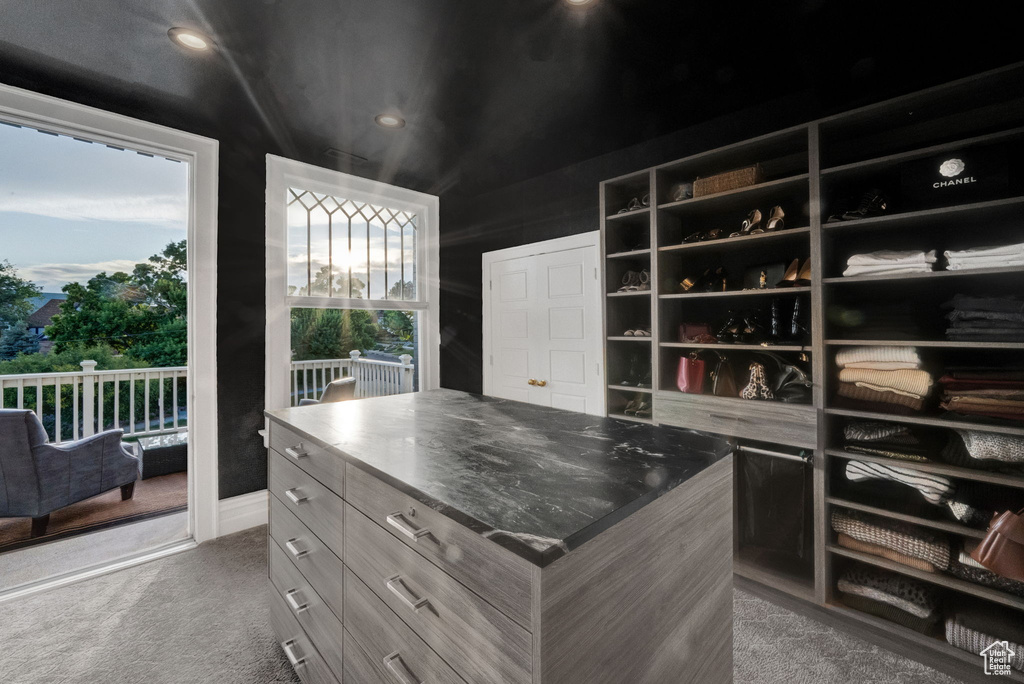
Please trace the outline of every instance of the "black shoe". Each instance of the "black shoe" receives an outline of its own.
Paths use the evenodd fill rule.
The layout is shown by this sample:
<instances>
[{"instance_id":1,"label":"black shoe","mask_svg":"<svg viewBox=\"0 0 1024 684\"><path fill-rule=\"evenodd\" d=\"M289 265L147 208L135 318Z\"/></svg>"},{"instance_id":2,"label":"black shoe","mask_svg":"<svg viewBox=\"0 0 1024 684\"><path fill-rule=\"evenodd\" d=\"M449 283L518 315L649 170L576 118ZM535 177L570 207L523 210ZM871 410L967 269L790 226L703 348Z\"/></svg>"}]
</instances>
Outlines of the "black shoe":
<instances>
[{"instance_id":1,"label":"black shoe","mask_svg":"<svg viewBox=\"0 0 1024 684\"><path fill-rule=\"evenodd\" d=\"M737 342L736 338L742 328L742 322L735 312L729 311L726 322L715 332L715 337L722 342Z\"/></svg>"},{"instance_id":2,"label":"black shoe","mask_svg":"<svg viewBox=\"0 0 1024 684\"><path fill-rule=\"evenodd\" d=\"M801 300L799 296L794 299L793 311L790 323L789 335L792 342L801 342L805 340L808 330L804 322L804 316L802 311Z\"/></svg>"},{"instance_id":3,"label":"black shoe","mask_svg":"<svg viewBox=\"0 0 1024 684\"><path fill-rule=\"evenodd\" d=\"M778 298L772 298L770 306L770 314L769 335L768 339L770 342L777 343L783 339L782 331L781 310L780 302Z\"/></svg>"},{"instance_id":4,"label":"black shoe","mask_svg":"<svg viewBox=\"0 0 1024 684\"><path fill-rule=\"evenodd\" d=\"M843 213L838 219L844 221L861 219L884 214L887 210L887 201L879 189L870 189L864 193L858 206L857 209Z\"/></svg>"},{"instance_id":5,"label":"black shoe","mask_svg":"<svg viewBox=\"0 0 1024 684\"><path fill-rule=\"evenodd\" d=\"M686 278L678 284L683 292L698 291L703 291L704 287L709 283L714 271L712 268L707 268L701 275L695 278Z\"/></svg>"}]
</instances>

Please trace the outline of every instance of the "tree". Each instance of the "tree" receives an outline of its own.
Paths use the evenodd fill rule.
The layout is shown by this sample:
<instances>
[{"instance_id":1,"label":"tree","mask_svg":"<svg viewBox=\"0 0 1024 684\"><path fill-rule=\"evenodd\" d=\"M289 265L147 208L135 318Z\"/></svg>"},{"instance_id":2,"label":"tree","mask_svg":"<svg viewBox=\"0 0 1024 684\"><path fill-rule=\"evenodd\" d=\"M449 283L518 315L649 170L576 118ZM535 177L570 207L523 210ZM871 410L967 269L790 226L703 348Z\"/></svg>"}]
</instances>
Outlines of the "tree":
<instances>
[{"instance_id":1,"label":"tree","mask_svg":"<svg viewBox=\"0 0 1024 684\"><path fill-rule=\"evenodd\" d=\"M34 354L39 351L39 339L27 330L26 322L20 321L11 325L0 335L0 360L11 360L19 355Z\"/></svg>"},{"instance_id":2,"label":"tree","mask_svg":"<svg viewBox=\"0 0 1024 684\"><path fill-rule=\"evenodd\" d=\"M32 299L40 294L41 290L31 282L18 276L16 270L7 260L0 261L0 327L14 325L25 320L33 312Z\"/></svg>"},{"instance_id":3,"label":"tree","mask_svg":"<svg viewBox=\"0 0 1024 684\"><path fill-rule=\"evenodd\" d=\"M172 365L183 365L187 352L186 317L187 313L186 242L170 243L162 253L151 257L147 263L137 264L131 274L117 272L108 276L105 272L97 274L84 285L72 282L62 289L69 296L61 305L60 312L46 329L47 336L54 342L54 351L61 352L80 345L106 343L119 352L133 354L132 350L138 346L143 359L176 359Z\"/></svg>"},{"instance_id":4,"label":"tree","mask_svg":"<svg viewBox=\"0 0 1024 684\"><path fill-rule=\"evenodd\" d=\"M293 308L291 318L291 333L293 360L347 358L350 351L367 349L373 346L377 337L377 331L372 312L364 310L321 309Z\"/></svg>"}]
</instances>

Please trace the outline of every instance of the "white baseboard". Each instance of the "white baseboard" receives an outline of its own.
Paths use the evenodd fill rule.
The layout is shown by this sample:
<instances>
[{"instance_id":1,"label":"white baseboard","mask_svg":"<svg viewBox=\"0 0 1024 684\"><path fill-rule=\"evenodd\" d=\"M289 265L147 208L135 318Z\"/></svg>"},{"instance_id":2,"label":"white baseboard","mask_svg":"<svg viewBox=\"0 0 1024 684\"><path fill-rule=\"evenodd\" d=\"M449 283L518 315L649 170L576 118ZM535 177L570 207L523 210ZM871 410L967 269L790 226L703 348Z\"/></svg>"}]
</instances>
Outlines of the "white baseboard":
<instances>
[{"instance_id":1,"label":"white baseboard","mask_svg":"<svg viewBox=\"0 0 1024 684\"><path fill-rule=\"evenodd\" d=\"M268 524L268 493L266 489L255 492L220 500L219 509L218 536L224 536L257 526Z\"/></svg>"}]
</instances>

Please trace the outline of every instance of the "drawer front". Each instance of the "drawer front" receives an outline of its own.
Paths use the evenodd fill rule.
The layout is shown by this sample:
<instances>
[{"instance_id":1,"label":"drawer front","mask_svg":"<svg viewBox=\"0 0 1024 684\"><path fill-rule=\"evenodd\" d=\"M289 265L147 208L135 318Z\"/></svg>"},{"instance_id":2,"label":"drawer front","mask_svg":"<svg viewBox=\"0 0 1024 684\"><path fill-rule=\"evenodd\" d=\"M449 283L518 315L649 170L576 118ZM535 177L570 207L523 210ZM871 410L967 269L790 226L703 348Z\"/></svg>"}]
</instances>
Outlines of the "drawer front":
<instances>
[{"instance_id":1,"label":"drawer front","mask_svg":"<svg viewBox=\"0 0 1024 684\"><path fill-rule=\"evenodd\" d=\"M340 678L336 678L326 663L307 636L274 586L269 586L271 626L294 669L304 684L340 684Z\"/></svg>"},{"instance_id":2,"label":"drawer front","mask_svg":"<svg viewBox=\"0 0 1024 684\"><path fill-rule=\"evenodd\" d=\"M270 477L269 486L271 493L311 531L333 551L338 557L343 558L343 526L344 504L343 500L323 485L279 454L271 450L269 454L270 462Z\"/></svg>"},{"instance_id":3,"label":"drawer front","mask_svg":"<svg viewBox=\"0 0 1024 684\"><path fill-rule=\"evenodd\" d=\"M525 560L475 533L354 466L350 464L347 473L347 502L378 524L395 538L433 562L523 626L530 626L532 566Z\"/></svg>"},{"instance_id":4,"label":"drawer front","mask_svg":"<svg viewBox=\"0 0 1024 684\"><path fill-rule=\"evenodd\" d=\"M342 652L343 636L341 618L337 616L290 562L282 549L272 542L269 551L270 577L273 584L321 656L335 672L343 672Z\"/></svg>"},{"instance_id":5,"label":"drawer front","mask_svg":"<svg viewBox=\"0 0 1024 684\"><path fill-rule=\"evenodd\" d=\"M432 648L467 681L475 684L494 683L527 683L531 681L532 653L531 634L467 588L399 541L358 511L348 506L346 513L346 566L361 580Z\"/></svg>"},{"instance_id":6,"label":"drawer front","mask_svg":"<svg viewBox=\"0 0 1024 684\"><path fill-rule=\"evenodd\" d=\"M465 684L463 680L368 588L350 570L346 570L346 606L345 622L348 632L358 645L346 645L345 678L351 682L383 681L395 683L404 682L429 682L433 684Z\"/></svg>"},{"instance_id":7,"label":"drawer front","mask_svg":"<svg viewBox=\"0 0 1024 684\"><path fill-rule=\"evenodd\" d=\"M807 448L815 448L817 431L816 412L813 406L800 406L778 402L745 400L699 395L692 395L670 392L659 392L654 403L654 418L658 423L717 433L725 435L792 445Z\"/></svg>"},{"instance_id":8,"label":"drawer front","mask_svg":"<svg viewBox=\"0 0 1024 684\"><path fill-rule=\"evenodd\" d=\"M343 458L282 425L270 422L270 447L293 462L339 496L344 496L345 462Z\"/></svg>"},{"instance_id":9,"label":"drawer front","mask_svg":"<svg viewBox=\"0 0 1024 684\"><path fill-rule=\"evenodd\" d=\"M270 496L270 534L275 543L283 549L291 561L318 594L340 618L343 613L343 566L341 560L293 514L276 497Z\"/></svg>"}]
</instances>

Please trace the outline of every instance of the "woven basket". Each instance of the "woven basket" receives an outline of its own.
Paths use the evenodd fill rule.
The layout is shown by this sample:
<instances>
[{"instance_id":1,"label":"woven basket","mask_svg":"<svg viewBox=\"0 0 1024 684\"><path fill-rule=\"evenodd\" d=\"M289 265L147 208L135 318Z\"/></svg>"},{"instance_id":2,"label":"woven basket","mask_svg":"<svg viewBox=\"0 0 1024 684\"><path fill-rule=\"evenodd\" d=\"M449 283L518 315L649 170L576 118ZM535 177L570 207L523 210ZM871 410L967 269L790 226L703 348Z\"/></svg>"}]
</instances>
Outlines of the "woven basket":
<instances>
[{"instance_id":1,"label":"woven basket","mask_svg":"<svg viewBox=\"0 0 1024 684\"><path fill-rule=\"evenodd\" d=\"M760 183L763 179L763 173L760 163L756 165L726 172L703 178L698 177L693 184L693 197L700 197L746 187Z\"/></svg>"}]
</instances>

